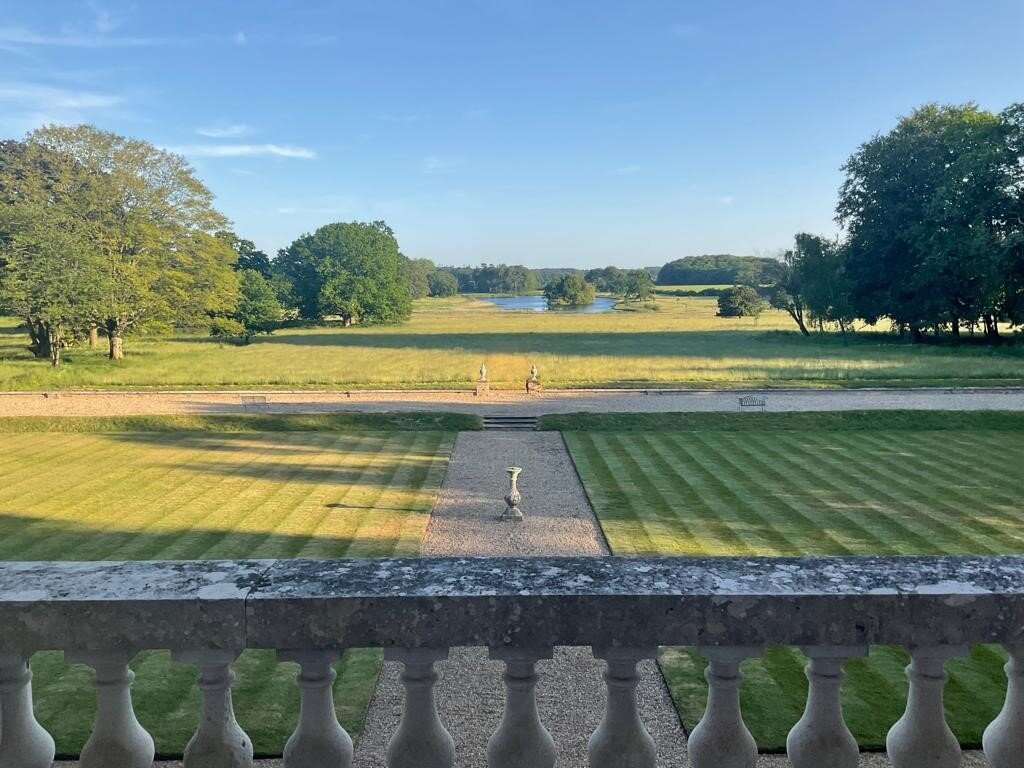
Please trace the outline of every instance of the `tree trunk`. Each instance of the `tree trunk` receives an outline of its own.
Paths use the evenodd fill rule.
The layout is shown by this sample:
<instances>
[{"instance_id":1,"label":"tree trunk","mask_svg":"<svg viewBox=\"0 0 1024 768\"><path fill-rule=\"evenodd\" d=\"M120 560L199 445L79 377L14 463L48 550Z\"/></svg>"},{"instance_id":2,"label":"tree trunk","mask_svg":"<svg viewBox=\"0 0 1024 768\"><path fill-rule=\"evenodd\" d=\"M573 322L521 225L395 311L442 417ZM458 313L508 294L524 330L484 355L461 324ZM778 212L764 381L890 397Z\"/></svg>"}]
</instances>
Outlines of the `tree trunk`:
<instances>
[{"instance_id":1,"label":"tree trunk","mask_svg":"<svg viewBox=\"0 0 1024 768\"><path fill-rule=\"evenodd\" d=\"M115 331L108 336L109 348L108 358L112 360L119 360L124 359L123 344L123 334L119 331Z\"/></svg>"},{"instance_id":2,"label":"tree trunk","mask_svg":"<svg viewBox=\"0 0 1024 768\"><path fill-rule=\"evenodd\" d=\"M50 358L52 367L59 367L61 360L61 333L51 325L47 325L47 340L50 354Z\"/></svg>"},{"instance_id":3,"label":"tree trunk","mask_svg":"<svg viewBox=\"0 0 1024 768\"><path fill-rule=\"evenodd\" d=\"M805 324L802 311L790 308L789 313L797 324L803 336L811 336Z\"/></svg>"},{"instance_id":4,"label":"tree trunk","mask_svg":"<svg viewBox=\"0 0 1024 768\"><path fill-rule=\"evenodd\" d=\"M997 319L992 314L984 314L983 319L986 339L991 343L999 343L1001 339L1000 338Z\"/></svg>"},{"instance_id":5,"label":"tree trunk","mask_svg":"<svg viewBox=\"0 0 1024 768\"><path fill-rule=\"evenodd\" d=\"M951 331L953 339L957 342L959 342L961 334L960 323L959 318L953 318L951 325Z\"/></svg>"},{"instance_id":6,"label":"tree trunk","mask_svg":"<svg viewBox=\"0 0 1024 768\"><path fill-rule=\"evenodd\" d=\"M50 338L46 327L43 322L28 318L28 327L31 340L29 348L37 359L49 359L51 356L51 347Z\"/></svg>"},{"instance_id":7,"label":"tree trunk","mask_svg":"<svg viewBox=\"0 0 1024 768\"><path fill-rule=\"evenodd\" d=\"M97 349L99 342L98 324L92 323L89 325L88 336L88 345L90 349Z\"/></svg>"},{"instance_id":8,"label":"tree trunk","mask_svg":"<svg viewBox=\"0 0 1024 768\"><path fill-rule=\"evenodd\" d=\"M923 334L920 328L913 326L910 329L910 340L912 344L918 344L922 342L923 338Z\"/></svg>"}]
</instances>

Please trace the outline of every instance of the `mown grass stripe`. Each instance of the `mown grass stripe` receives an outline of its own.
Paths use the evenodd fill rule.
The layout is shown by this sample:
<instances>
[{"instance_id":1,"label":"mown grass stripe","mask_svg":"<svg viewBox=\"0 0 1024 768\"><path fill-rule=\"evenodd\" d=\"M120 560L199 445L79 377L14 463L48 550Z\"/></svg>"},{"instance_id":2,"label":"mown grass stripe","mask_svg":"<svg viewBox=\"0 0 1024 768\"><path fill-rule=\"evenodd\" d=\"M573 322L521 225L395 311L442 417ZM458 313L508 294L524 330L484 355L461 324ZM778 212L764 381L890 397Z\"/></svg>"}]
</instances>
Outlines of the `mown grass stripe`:
<instances>
[{"instance_id":1,"label":"mown grass stripe","mask_svg":"<svg viewBox=\"0 0 1024 768\"><path fill-rule=\"evenodd\" d=\"M631 465L651 475L646 485L659 491L636 497L630 511L656 533L657 552L721 551L723 540L692 520L698 504L670 504L683 523L674 527L663 501L695 493L705 503L724 503L710 470L733 489L733 523L743 532L760 534L766 524L782 530L803 554L834 553L835 543L808 531L825 531L855 554L904 554L973 551L1024 552L1024 529L1021 506L1006 501L1020 497L1015 467L990 462L975 473L995 444L1008 446L1005 457L1024 456L1024 433L1007 429L971 430L959 422L958 430L916 430L909 419L903 428L822 430L733 428L721 431L649 429L633 432L602 431L593 444L600 446L604 466L580 460L581 435L565 435L591 499L601 499L620 478L609 478L608 465L624 476ZM903 712L907 687L904 670L909 658L902 648L873 647L869 658L849 660L842 696L848 722L863 747L883 747L886 732ZM806 687L794 649L768 650L763 659L745 662L744 715L763 748L779 750L803 706ZM950 661L946 700L950 725L965 744L975 745L983 728L1000 709L1006 685L1001 649L979 646L971 649L971 658ZM691 728L702 714L707 690L700 674L705 665L693 649L661 649L661 665L685 724ZM787 554L791 549L777 538L761 537L765 554ZM604 523L605 507L595 501L595 510ZM634 479L629 491L646 487ZM721 510L699 513L710 518Z\"/></svg>"},{"instance_id":2,"label":"mown grass stripe","mask_svg":"<svg viewBox=\"0 0 1024 768\"><path fill-rule=\"evenodd\" d=\"M931 536L930 529L913 520L916 510L908 509L903 500L888 492L848 462L842 462L819 444L815 453L807 446L793 443L794 454L801 455L806 463L804 472L817 463L818 470L815 474L819 482L827 484L844 495L849 503L862 509L874 507L874 513L868 518L871 524L879 528L879 543L887 549L886 554L941 554L941 545Z\"/></svg>"},{"instance_id":3,"label":"mown grass stripe","mask_svg":"<svg viewBox=\"0 0 1024 768\"><path fill-rule=\"evenodd\" d=\"M943 511L948 504L932 489L928 492L905 479L900 473L890 470L886 463L871 456L869 467L871 474L882 480L890 498L898 500L902 508L899 514L905 515L908 523L916 526L931 539L934 553L965 554L993 554L996 550L991 546L983 543L970 533L950 522L950 516ZM846 435L836 438L839 444L854 450L868 450L860 440L846 440ZM859 475L862 479L866 479L866 469L849 468L850 473ZM962 512L954 506L950 511L954 517ZM962 544L965 539L972 543L968 548ZM926 521L923 526L920 520Z\"/></svg>"},{"instance_id":4,"label":"mown grass stripe","mask_svg":"<svg viewBox=\"0 0 1024 768\"><path fill-rule=\"evenodd\" d=\"M749 553L755 555L769 554L780 549L787 551L793 550L793 543L782 533L772 528L767 518L744 500L707 459L700 454L700 449L707 449L707 444L695 433L690 435L669 434L665 437L684 454L688 461L684 466L699 478L698 493L702 489L706 503L723 525L731 530L738 539L742 540Z\"/></svg>"},{"instance_id":5,"label":"mown grass stripe","mask_svg":"<svg viewBox=\"0 0 1024 768\"><path fill-rule=\"evenodd\" d=\"M50 484L49 504L33 509L31 517L0 518L11 535L0 543L0 549L21 560L26 548L8 549L12 541L38 541L39 551L52 559L172 555L245 556L273 544L268 556L281 556L317 534L310 530L327 498L350 493L353 500L374 510L372 525L353 528L369 556L392 553L409 517L425 518L438 489L452 441L451 433L417 432L374 433L364 431L350 435L319 433L220 436L212 433L125 435L62 434L57 441L42 433L0 435L6 453L45 438L55 450L103 456L114 471L98 475L88 461L64 462L60 467L63 484ZM298 703L292 668L277 664L272 652L245 652L236 663L235 711L260 752L279 753L296 720ZM172 663L166 651L141 654L133 664L138 672L134 695L139 720L153 732L160 754L180 754L194 728L199 709L193 668ZM57 653L34 656L36 707L40 721L55 735L61 755L75 754L90 733L94 698L87 667L68 668ZM351 732L358 733L379 667L379 652L348 653L335 693L340 715ZM39 470L24 461L0 490L0 504L9 509L10 486ZM214 540L245 527L231 551ZM344 554L350 542L339 548L334 542L328 556Z\"/></svg>"},{"instance_id":6,"label":"mown grass stripe","mask_svg":"<svg viewBox=\"0 0 1024 768\"><path fill-rule=\"evenodd\" d=\"M684 526L677 531L669 530L667 540L664 535L660 539L663 547L649 554L659 554L669 551L663 548L668 545L672 554L718 554L718 548L709 545L717 539L724 539L726 543L721 548L727 550L737 546L741 548L745 547L742 541L735 537L731 529L714 525L714 517L702 497L688 480L676 471L677 464L674 454L674 447L667 445L660 434L643 435L644 443L651 451L650 462L654 472L652 481L661 488L670 508Z\"/></svg>"},{"instance_id":7,"label":"mown grass stripe","mask_svg":"<svg viewBox=\"0 0 1024 768\"><path fill-rule=\"evenodd\" d=\"M806 536L802 539L800 555L819 551L823 554L853 554L866 551L877 544L877 536L862 520L826 498L827 492L816 479L806 477L789 455L794 450L789 440L777 438L772 441L771 462L765 459L768 448L755 445L746 439L729 438L728 442L732 451L745 462L753 475L774 482L774 486L764 485L761 490L783 498L785 502L801 513L807 521ZM819 547L821 533L836 543L838 547ZM834 529L827 527L835 519L831 516L838 517L845 525ZM787 471L787 466L792 467L794 471Z\"/></svg>"},{"instance_id":8,"label":"mown grass stripe","mask_svg":"<svg viewBox=\"0 0 1024 768\"><path fill-rule=\"evenodd\" d=\"M630 462L627 471L631 471L631 478L639 494L630 498L631 506L642 504L647 506L647 511L641 516L634 513L634 517L644 517L651 518L649 522L642 523L648 532L648 538L654 543L663 538L666 527L674 528L683 539L692 540L693 536L682 508L678 493L678 486L674 483L666 483L664 474L645 472L643 466L645 461L657 460L657 454L652 455L643 449L651 447L647 441L647 436L643 436L644 446L637 446L631 441L619 441L613 448L624 451ZM643 481L642 488L635 478L639 477Z\"/></svg>"},{"instance_id":9,"label":"mown grass stripe","mask_svg":"<svg viewBox=\"0 0 1024 768\"><path fill-rule=\"evenodd\" d=\"M938 457L933 461L913 454L921 452L915 447L915 441L912 436L906 443L912 455L902 463L900 476L903 486L910 489L909 494L918 498L936 515L936 508L947 510L944 516L954 535L965 529L964 522L965 513L979 508L979 498L987 505L996 505L999 498L1004 501L1003 517L1016 522L1018 526L1024 528L1024 515L1009 495L1000 493L991 482L984 488L977 488L974 493L967 493L948 479L941 484L941 492L928 494L916 489L936 487L941 477L949 478L962 472L970 473L974 470L971 466L949 467ZM972 516L968 530L970 539L989 548L993 552L1002 552L1008 543L1010 534L1005 528L991 523L979 516ZM878 442L863 436L863 440L871 446ZM985 446L976 446L979 450Z\"/></svg>"},{"instance_id":10,"label":"mown grass stripe","mask_svg":"<svg viewBox=\"0 0 1024 768\"><path fill-rule=\"evenodd\" d=\"M903 466L913 468L914 475L932 484L939 473L945 476L974 477L987 480L983 490L987 498L1002 501L1012 508L1017 508L1020 498L1001 488L1006 471L987 468L977 457L984 456L990 449L989 442L980 439L959 441L959 450L967 455L961 457L959 462L952 461L948 455L944 455L933 439L931 433L912 433L900 436L909 453ZM955 483L947 483L945 490L970 502L976 501L976 496L966 493ZM868 435L863 436L881 449L885 445L885 439L892 439L891 435ZM1011 444L1004 439L1006 458L1011 459ZM1005 438L1005 433L989 433ZM946 433L944 443L953 436ZM1005 452L1001 445L1000 452ZM1020 455L1024 461L1024 453Z\"/></svg>"},{"instance_id":11,"label":"mown grass stripe","mask_svg":"<svg viewBox=\"0 0 1024 768\"><path fill-rule=\"evenodd\" d=\"M591 467L606 477L606 493L611 497L605 509L603 528L613 552L620 555L633 555L654 551L655 547L650 536L650 532L638 516L633 503L639 493L633 480L634 468L632 473L628 467L625 473L618 471L619 467L613 469L607 461L609 447L604 435L588 435L586 451Z\"/></svg>"},{"instance_id":12,"label":"mown grass stripe","mask_svg":"<svg viewBox=\"0 0 1024 768\"><path fill-rule=\"evenodd\" d=\"M767 510L767 514L760 516L772 530L778 530L784 537L785 545L775 548L779 555L799 555L810 546L815 546L830 554L850 554L850 550L839 542L829 529L820 526L820 522L798 510L795 505L777 493L767 495L763 493L764 485L763 474L758 472L756 480L753 462L737 462L734 457L735 446L720 448L716 441L700 440L702 446L719 465L730 470L730 476L735 478L737 486L744 488L748 506ZM776 459L779 446L777 445L764 454L768 461ZM737 510L737 514L743 514L742 510Z\"/></svg>"}]
</instances>

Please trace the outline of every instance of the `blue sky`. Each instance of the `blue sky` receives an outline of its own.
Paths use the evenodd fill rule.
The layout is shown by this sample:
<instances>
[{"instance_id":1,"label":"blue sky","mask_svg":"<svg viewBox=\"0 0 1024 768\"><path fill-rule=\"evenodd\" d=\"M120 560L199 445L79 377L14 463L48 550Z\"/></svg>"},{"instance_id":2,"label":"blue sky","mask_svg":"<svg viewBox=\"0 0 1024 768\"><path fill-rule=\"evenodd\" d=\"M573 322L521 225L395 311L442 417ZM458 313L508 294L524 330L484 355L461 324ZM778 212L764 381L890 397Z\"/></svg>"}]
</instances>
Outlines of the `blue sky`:
<instances>
[{"instance_id":1,"label":"blue sky","mask_svg":"<svg viewBox=\"0 0 1024 768\"><path fill-rule=\"evenodd\" d=\"M720 2L567 0L369 0L358 2L159 0L5 0L0 18L0 137L16 137L45 122L87 122L183 152L195 166L238 232L272 254L300 234L332 221L387 219L406 254L448 264L507 261L535 266L655 265L685 255L711 252L770 253L788 245L795 231L836 232L832 217L842 162L857 145L921 103L975 101L995 111L1024 98L1024 0L845 0Z\"/></svg>"}]
</instances>

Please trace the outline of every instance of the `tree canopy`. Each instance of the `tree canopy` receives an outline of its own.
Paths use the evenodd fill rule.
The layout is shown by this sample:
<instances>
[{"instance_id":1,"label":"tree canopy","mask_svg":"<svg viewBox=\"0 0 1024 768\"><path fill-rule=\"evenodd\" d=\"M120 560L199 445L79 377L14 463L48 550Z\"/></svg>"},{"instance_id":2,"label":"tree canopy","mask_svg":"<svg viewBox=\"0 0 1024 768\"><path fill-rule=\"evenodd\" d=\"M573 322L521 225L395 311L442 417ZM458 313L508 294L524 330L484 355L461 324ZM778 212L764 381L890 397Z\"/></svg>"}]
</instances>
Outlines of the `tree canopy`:
<instances>
[{"instance_id":1,"label":"tree canopy","mask_svg":"<svg viewBox=\"0 0 1024 768\"><path fill-rule=\"evenodd\" d=\"M582 275L576 274L569 274L551 282L544 288L544 294L549 304L559 306L581 306L593 303L597 294L593 285L585 281Z\"/></svg>"},{"instance_id":2,"label":"tree canopy","mask_svg":"<svg viewBox=\"0 0 1024 768\"><path fill-rule=\"evenodd\" d=\"M718 299L718 315L722 317L741 317L750 316L757 317L766 308L767 304L754 287L741 285L723 291Z\"/></svg>"},{"instance_id":3,"label":"tree canopy","mask_svg":"<svg viewBox=\"0 0 1024 768\"><path fill-rule=\"evenodd\" d=\"M227 220L212 207L212 195L182 158L143 142L85 126L47 126L29 134L20 150L7 147L0 173L0 189L5 200L2 229L7 288L21 309L62 306L60 327L100 326L108 335L110 358L122 358L124 334L141 327L162 328L204 324L210 313L228 310L236 300L238 283L231 267L237 257L229 245L214 233L226 228ZM23 261L31 258L37 262L29 268Z\"/></svg>"},{"instance_id":4,"label":"tree canopy","mask_svg":"<svg viewBox=\"0 0 1024 768\"><path fill-rule=\"evenodd\" d=\"M346 326L358 321L364 323L386 323L407 320L412 312L407 275L393 231L382 220L371 223L352 222L328 224L296 240L278 256L276 267L291 281L299 315L307 319L321 319L333 316L340 317Z\"/></svg>"},{"instance_id":5,"label":"tree canopy","mask_svg":"<svg viewBox=\"0 0 1024 768\"><path fill-rule=\"evenodd\" d=\"M837 219L846 229L846 268L853 312L870 322L885 318L917 339L925 328L945 328L958 337L962 325L982 324L988 338L998 339L998 321L1016 317L1020 306L1020 280L1024 231L1024 149L1022 140L1024 106L1017 104L997 115L970 104L950 107L929 103L903 118L892 131L876 136L861 146L842 167L845 175L837 208Z\"/></svg>"},{"instance_id":6,"label":"tree canopy","mask_svg":"<svg viewBox=\"0 0 1024 768\"><path fill-rule=\"evenodd\" d=\"M657 285L696 285L737 284L760 285L773 282L777 276L778 262L771 258L722 254L684 257L665 264L658 273Z\"/></svg>"}]
</instances>

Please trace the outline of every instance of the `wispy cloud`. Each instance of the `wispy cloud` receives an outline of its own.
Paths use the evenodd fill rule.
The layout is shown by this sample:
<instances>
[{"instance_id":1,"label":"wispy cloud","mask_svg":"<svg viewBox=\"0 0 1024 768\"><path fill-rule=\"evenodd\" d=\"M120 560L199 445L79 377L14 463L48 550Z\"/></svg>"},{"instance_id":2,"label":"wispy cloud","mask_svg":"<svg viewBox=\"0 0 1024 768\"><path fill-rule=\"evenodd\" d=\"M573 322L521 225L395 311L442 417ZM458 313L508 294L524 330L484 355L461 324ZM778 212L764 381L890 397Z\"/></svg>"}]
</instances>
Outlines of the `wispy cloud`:
<instances>
[{"instance_id":1,"label":"wispy cloud","mask_svg":"<svg viewBox=\"0 0 1024 768\"><path fill-rule=\"evenodd\" d=\"M212 138L237 138L248 135L254 132L253 127L243 124L231 124L219 123L214 125L196 129L196 133L200 135Z\"/></svg>"},{"instance_id":2,"label":"wispy cloud","mask_svg":"<svg viewBox=\"0 0 1024 768\"><path fill-rule=\"evenodd\" d=\"M448 173L459 167L463 162L462 158L454 156L428 155L421 159L420 164L420 169L422 173L429 175Z\"/></svg>"},{"instance_id":3,"label":"wispy cloud","mask_svg":"<svg viewBox=\"0 0 1024 768\"><path fill-rule=\"evenodd\" d=\"M117 106L123 102L123 98L117 95L66 89L42 85L22 83L0 83L0 102L19 104L35 109L50 111L72 110L103 109Z\"/></svg>"},{"instance_id":4,"label":"wispy cloud","mask_svg":"<svg viewBox=\"0 0 1024 768\"><path fill-rule=\"evenodd\" d=\"M271 156L287 158L312 159L316 157L316 153L311 149L287 145L267 144L202 144L168 147L170 151L191 157L235 157L258 156Z\"/></svg>"},{"instance_id":5,"label":"wispy cloud","mask_svg":"<svg viewBox=\"0 0 1024 768\"><path fill-rule=\"evenodd\" d=\"M715 198L716 201L723 205L727 206L732 205L735 201L735 197L732 195L723 195Z\"/></svg>"},{"instance_id":6,"label":"wispy cloud","mask_svg":"<svg viewBox=\"0 0 1024 768\"><path fill-rule=\"evenodd\" d=\"M256 172L248 169L238 168L231 168L230 172L237 175L249 177L256 176Z\"/></svg>"},{"instance_id":7,"label":"wispy cloud","mask_svg":"<svg viewBox=\"0 0 1024 768\"><path fill-rule=\"evenodd\" d=\"M56 34L38 33L23 27L0 26L0 46L72 47L81 48L117 48L144 47L161 44L161 40L154 38L119 36L89 32L63 32Z\"/></svg>"},{"instance_id":8,"label":"wispy cloud","mask_svg":"<svg viewBox=\"0 0 1024 768\"><path fill-rule=\"evenodd\" d=\"M7 135L20 135L47 124L72 124L88 122L96 119L97 114L106 114L122 105L124 100L121 95L90 90L69 89L40 84L16 82L0 82L0 131Z\"/></svg>"},{"instance_id":9,"label":"wispy cloud","mask_svg":"<svg viewBox=\"0 0 1024 768\"><path fill-rule=\"evenodd\" d=\"M239 31L232 36L232 40L238 45L244 45L247 41L246 35L243 31Z\"/></svg>"},{"instance_id":10,"label":"wispy cloud","mask_svg":"<svg viewBox=\"0 0 1024 768\"><path fill-rule=\"evenodd\" d=\"M618 167L611 170L612 175L630 175L638 173L642 170L642 166L633 164Z\"/></svg>"}]
</instances>

